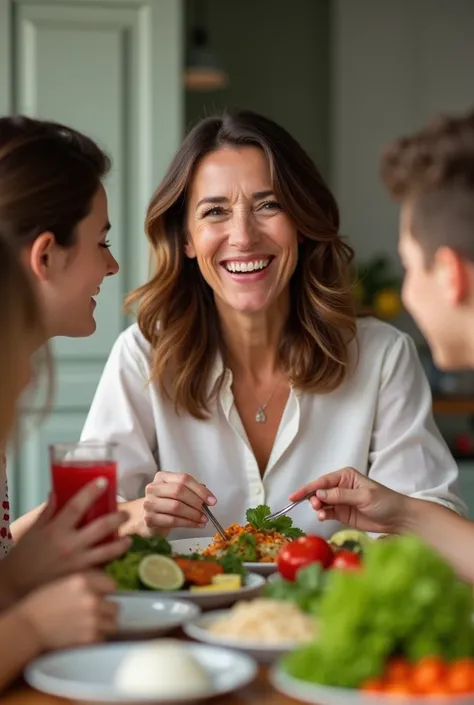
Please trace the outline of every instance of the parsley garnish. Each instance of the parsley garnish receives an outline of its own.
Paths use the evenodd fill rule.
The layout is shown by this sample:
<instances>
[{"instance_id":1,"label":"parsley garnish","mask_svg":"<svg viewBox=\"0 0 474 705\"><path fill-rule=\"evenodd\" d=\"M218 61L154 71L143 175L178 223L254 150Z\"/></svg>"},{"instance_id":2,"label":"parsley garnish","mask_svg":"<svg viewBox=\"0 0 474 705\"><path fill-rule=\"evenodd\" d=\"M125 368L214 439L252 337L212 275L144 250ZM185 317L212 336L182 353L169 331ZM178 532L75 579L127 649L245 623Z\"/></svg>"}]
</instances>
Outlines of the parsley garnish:
<instances>
[{"instance_id":1,"label":"parsley garnish","mask_svg":"<svg viewBox=\"0 0 474 705\"><path fill-rule=\"evenodd\" d=\"M260 505L253 509L248 509L246 515L247 521L252 527L258 531L270 531L277 532L291 539L295 539L305 535L302 530L294 527L291 518L287 516L283 516L271 521L266 518L272 513L270 509L267 505Z\"/></svg>"}]
</instances>

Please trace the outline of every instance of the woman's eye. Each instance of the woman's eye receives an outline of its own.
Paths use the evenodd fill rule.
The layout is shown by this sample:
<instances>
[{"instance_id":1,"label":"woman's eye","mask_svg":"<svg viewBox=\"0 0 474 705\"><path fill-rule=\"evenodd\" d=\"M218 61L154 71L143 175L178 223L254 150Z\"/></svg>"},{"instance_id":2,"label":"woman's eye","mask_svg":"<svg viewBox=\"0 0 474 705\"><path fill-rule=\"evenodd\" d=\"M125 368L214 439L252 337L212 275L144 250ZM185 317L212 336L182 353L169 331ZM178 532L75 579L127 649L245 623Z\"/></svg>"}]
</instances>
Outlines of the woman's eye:
<instances>
[{"instance_id":1,"label":"woman's eye","mask_svg":"<svg viewBox=\"0 0 474 705\"><path fill-rule=\"evenodd\" d=\"M261 205L259 209L266 210L281 210L281 208L280 204L276 201L267 201L262 204Z\"/></svg>"},{"instance_id":2,"label":"woman's eye","mask_svg":"<svg viewBox=\"0 0 474 705\"><path fill-rule=\"evenodd\" d=\"M212 207L207 210L202 214L202 218L204 218L210 216L219 216L223 214L225 210L221 207Z\"/></svg>"},{"instance_id":3,"label":"woman's eye","mask_svg":"<svg viewBox=\"0 0 474 705\"><path fill-rule=\"evenodd\" d=\"M111 246L110 240L109 242L108 240L100 243L99 242L100 247L107 249L109 249Z\"/></svg>"}]
</instances>

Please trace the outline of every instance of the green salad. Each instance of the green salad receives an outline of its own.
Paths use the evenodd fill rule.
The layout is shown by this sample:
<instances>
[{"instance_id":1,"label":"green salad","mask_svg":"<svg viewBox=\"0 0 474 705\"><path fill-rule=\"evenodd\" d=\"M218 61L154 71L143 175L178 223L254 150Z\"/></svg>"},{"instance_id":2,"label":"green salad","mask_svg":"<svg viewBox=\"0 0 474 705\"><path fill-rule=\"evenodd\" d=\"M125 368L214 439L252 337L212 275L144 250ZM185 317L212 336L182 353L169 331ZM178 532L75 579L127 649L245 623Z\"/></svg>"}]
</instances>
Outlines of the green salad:
<instances>
[{"instance_id":1,"label":"green salad","mask_svg":"<svg viewBox=\"0 0 474 705\"><path fill-rule=\"evenodd\" d=\"M441 557L414 537L409 536L374 542L367 550L363 567L358 571L328 571L322 591L315 582L314 596L300 597L298 585L293 589L297 602L303 598L302 607L318 615L318 641L288 655L284 660L284 667L289 674L302 680L339 687L358 688L365 680L380 677L389 658L399 656L415 662L425 656L437 655L447 661L474 655L474 626L473 622L474 602L472 587L461 581ZM275 586L274 591L283 589Z\"/></svg>"},{"instance_id":2,"label":"green salad","mask_svg":"<svg viewBox=\"0 0 474 705\"><path fill-rule=\"evenodd\" d=\"M183 560L189 566L194 563L207 562L216 564L221 567L223 573L238 575L244 580L247 575L247 571L238 555L232 551L227 553L219 559L205 557L200 553L187 554L183 556L173 554L171 545L166 538L158 536L144 537L135 534L132 538L132 544L130 548L123 556L112 561L105 566L105 570L115 581L118 590L139 590L147 588L140 576L139 566L147 556L157 555L166 557L173 560ZM183 585L187 582L187 576L184 574Z\"/></svg>"}]
</instances>

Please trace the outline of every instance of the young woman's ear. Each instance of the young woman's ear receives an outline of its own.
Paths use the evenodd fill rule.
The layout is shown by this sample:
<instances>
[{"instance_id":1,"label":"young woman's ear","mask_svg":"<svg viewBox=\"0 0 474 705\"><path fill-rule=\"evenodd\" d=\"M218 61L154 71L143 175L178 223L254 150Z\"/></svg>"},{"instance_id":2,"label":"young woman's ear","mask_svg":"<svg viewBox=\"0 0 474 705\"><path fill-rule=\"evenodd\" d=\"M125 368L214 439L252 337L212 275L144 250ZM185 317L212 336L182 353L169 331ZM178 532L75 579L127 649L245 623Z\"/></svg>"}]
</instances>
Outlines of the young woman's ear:
<instances>
[{"instance_id":1,"label":"young woman's ear","mask_svg":"<svg viewBox=\"0 0 474 705\"><path fill-rule=\"evenodd\" d=\"M35 276L42 281L49 279L52 266L52 261L56 243L54 235L49 232L44 232L39 235L28 250L26 256L27 263Z\"/></svg>"}]
</instances>

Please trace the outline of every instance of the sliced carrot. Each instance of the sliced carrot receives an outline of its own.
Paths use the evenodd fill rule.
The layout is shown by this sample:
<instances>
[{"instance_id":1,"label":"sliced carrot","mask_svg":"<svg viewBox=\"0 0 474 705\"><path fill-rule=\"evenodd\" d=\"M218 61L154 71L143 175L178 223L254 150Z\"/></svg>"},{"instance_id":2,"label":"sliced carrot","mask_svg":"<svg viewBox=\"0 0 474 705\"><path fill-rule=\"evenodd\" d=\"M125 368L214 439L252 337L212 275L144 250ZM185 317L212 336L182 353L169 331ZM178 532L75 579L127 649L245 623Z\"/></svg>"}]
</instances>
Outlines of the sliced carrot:
<instances>
[{"instance_id":1,"label":"sliced carrot","mask_svg":"<svg viewBox=\"0 0 474 705\"><path fill-rule=\"evenodd\" d=\"M390 682L398 682L402 681L407 682L411 680L413 671L413 667L407 659L398 658L390 661L387 666L385 673L386 679Z\"/></svg>"},{"instance_id":2,"label":"sliced carrot","mask_svg":"<svg viewBox=\"0 0 474 705\"><path fill-rule=\"evenodd\" d=\"M381 679L377 679L369 679L363 683L360 688L363 692L370 693L379 693L384 691L386 687L385 682Z\"/></svg>"},{"instance_id":3,"label":"sliced carrot","mask_svg":"<svg viewBox=\"0 0 474 705\"><path fill-rule=\"evenodd\" d=\"M449 667L446 678L446 686L451 693L458 694L470 693L474 692L474 662L470 659L461 659L463 660L454 661Z\"/></svg>"}]
</instances>

